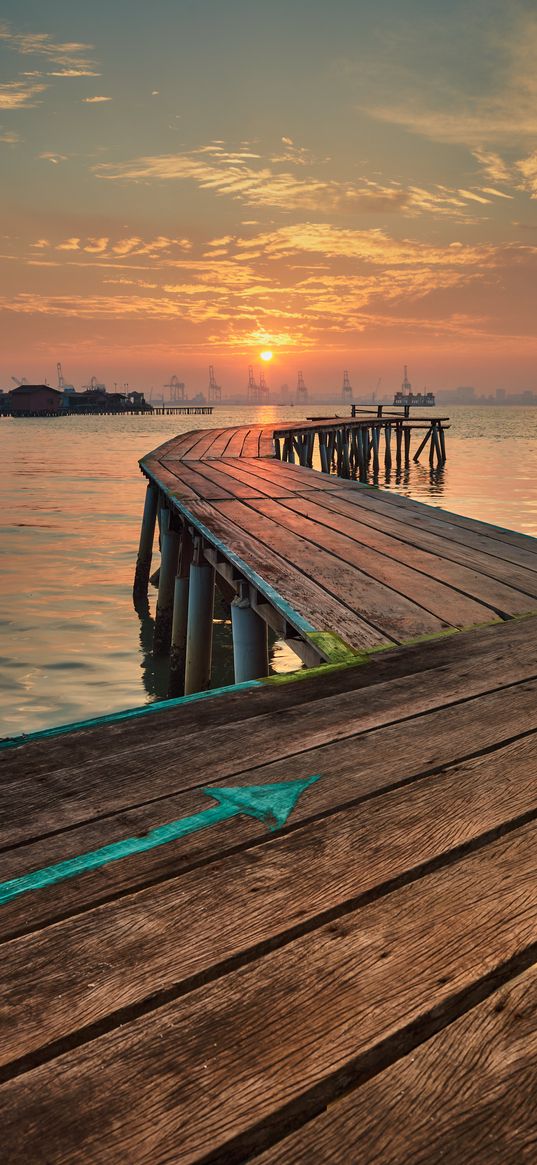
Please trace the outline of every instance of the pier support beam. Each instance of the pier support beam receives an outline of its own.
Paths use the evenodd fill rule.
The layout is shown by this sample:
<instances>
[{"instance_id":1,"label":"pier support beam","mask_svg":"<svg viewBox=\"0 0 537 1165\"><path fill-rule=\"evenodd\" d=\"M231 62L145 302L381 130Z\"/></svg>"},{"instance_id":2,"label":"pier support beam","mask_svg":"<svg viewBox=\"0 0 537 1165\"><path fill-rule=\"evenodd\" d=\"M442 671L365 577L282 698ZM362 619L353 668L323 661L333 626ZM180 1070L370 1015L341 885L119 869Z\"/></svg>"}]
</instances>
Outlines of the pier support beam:
<instances>
[{"instance_id":1,"label":"pier support beam","mask_svg":"<svg viewBox=\"0 0 537 1165\"><path fill-rule=\"evenodd\" d=\"M170 698L181 696L184 692L185 676L190 570L193 554L193 542L188 528L185 526L182 533L177 571L175 582L170 657L169 693Z\"/></svg>"},{"instance_id":2,"label":"pier support beam","mask_svg":"<svg viewBox=\"0 0 537 1165\"><path fill-rule=\"evenodd\" d=\"M174 596L174 589L179 549L179 533L171 528L169 510L163 509L161 513L161 561L153 643L153 655L166 655L169 649L171 640Z\"/></svg>"},{"instance_id":3,"label":"pier support beam","mask_svg":"<svg viewBox=\"0 0 537 1165\"><path fill-rule=\"evenodd\" d=\"M185 696L209 689L211 677L215 576L214 568L203 559L200 539L196 538L194 543L193 560L190 567L185 674Z\"/></svg>"},{"instance_id":4,"label":"pier support beam","mask_svg":"<svg viewBox=\"0 0 537 1165\"><path fill-rule=\"evenodd\" d=\"M240 592L231 604L235 682L238 683L267 676L269 672L268 641L267 624L251 606L248 585L243 583L240 587Z\"/></svg>"},{"instance_id":5,"label":"pier support beam","mask_svg":"<svg viewBox=\"0 0 537 1165\"><path fill-rule=\"evenodd\" d=\"M133 589L133 596L135 600L143 598L147 595L151 566L158 500L158 490L155 484L151 481L147 485L144 507Z\"/></svg>"}]
</instances>

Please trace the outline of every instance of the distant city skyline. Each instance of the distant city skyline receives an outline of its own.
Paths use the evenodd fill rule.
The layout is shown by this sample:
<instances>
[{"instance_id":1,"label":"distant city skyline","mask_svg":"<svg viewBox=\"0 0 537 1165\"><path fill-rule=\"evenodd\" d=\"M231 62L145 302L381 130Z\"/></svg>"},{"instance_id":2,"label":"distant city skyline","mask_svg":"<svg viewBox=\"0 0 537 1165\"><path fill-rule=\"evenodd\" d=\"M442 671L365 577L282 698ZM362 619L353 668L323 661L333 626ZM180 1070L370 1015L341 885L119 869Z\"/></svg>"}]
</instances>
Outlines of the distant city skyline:
<instances>
[{"instance_id":1,"label":"distant city skyline","mask_svg":"<svg viewBox=\"0 0 537 1165\"><path fill-rule=\"evenodd\" d=\"M66 380L79 386L92 378L158 392L174 373L197 391L205 391L210 363L230 396L246 389L247 369L266 349L275 353L267 372L272 398L302 370L314 398L329 381L335 394L346 367L357 396L371 395L380 377L386 397L400 386L405 361L416 390L473 385L480 395L537 390L537 343L534 302L537 279L537 14L533 0L453 0L449 7L436 0L272 0L271 5L242 0L157 0L151 5L134 0L80 6L63 0L4 0L0 25L0 142L1 192L0 388L10 388L12 376L55 384L55 363L61 360Z\"/></svg>"}]
</instances>

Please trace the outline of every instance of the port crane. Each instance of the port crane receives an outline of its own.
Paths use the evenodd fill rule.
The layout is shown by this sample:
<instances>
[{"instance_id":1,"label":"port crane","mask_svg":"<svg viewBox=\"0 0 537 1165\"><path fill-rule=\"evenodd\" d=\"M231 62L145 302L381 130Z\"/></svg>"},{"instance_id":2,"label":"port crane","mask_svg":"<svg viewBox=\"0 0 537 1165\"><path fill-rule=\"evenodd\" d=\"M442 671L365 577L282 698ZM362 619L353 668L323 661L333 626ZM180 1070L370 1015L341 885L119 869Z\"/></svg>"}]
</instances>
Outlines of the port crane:
<instances>
[{"instance_id":1,"label":"port crane","mask_svg":"<svg viewBox=\"0 0 537 1165\"><path fill-rule=\"evenodd\" d=\"M259 399L260 403L267 403L269 398L269 388L266 382L264 370L260 370L259 389Z\"/></svg>"},{"instance_id":2,"label":"port crane","mask_svg":"<svg viewBox=\"0 0 537 1165\"><path fill-rule=\"evenodd\" d=\"M247 399L249 403L259 403L259 387L255 380L253 368L251 364L248 369Z\"/></svg>"},{"instance_id":3,"label":"port crane","mask_svg":"<svg viewBox=\"0 0 537 1165\"><path fill-rule=\"evenodd\" d=\"M307 403L309 398L308 389L305 384L303 376L302 371L298 371L297 391L297 395L296 397L297 403Z\"/></svg>"},{"instance_id":4,"label":"port crane","mask_svg":"<svg viewBox=\"0 0 537 1165\"><path fill-rule=\"evenodd\" d=\"M212 364L209 368L208 402L211 403L220 402L222 398L222 392L221 387L217 384L214 371Z\"/></svg>"},{"instance_id":5,"label":"port crane","mask_svg":"<svg viewBox=\"0 0 537 1165\"><path fill-rule=\"evenodd\" d=\"M175 403L179 401L184 401L186 398L185 394L186 392L185 383L180 382L176 374L172 375L169 383L163 385L163 387L169 389L170 393L169 399L170 403Z\"/></svg>"},{"instance_id":6,"label":"port crane","mask_svg":"<svg viewBox=\"0 0 537 1165\"><path fill-rule=\"evenodd\" d=\"M344 370L343 382L342 391L342 399L343 403L352 403L353 399L353 390L350 382L348 370Z\"/></svg>"}]
</instances>

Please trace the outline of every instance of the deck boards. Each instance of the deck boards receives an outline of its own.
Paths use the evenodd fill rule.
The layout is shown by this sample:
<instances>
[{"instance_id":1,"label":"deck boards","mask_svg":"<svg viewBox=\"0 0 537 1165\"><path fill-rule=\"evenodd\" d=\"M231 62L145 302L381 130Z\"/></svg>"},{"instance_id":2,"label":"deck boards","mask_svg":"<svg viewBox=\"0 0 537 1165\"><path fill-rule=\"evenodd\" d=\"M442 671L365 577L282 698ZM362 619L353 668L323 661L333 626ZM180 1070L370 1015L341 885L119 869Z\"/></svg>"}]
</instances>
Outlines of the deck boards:
<instances>
[{"instance_id":1,"label":"deck boards","mask_svg":"<svg viewBox=\"0 0 537 1165\"><path fill-rule=\"evenodd\" d=\"M533 1159L537 1134L537 1110L535 1104L535 1064L536 1038L534 1018L537 1007L537 972L532 967L385 1071L295 1133L255 1159L254 1165L294 1165L314 1161L316 1165L348 1165L349 1161L370 1165L436 1165L458 1165L462 1162L481 1162L485 1165L520 1165Z\"/></svg>"},{"instance_id":2,"label":"deck boards","mask_svg":"<svg viewBox=\"0 0 537 1165\"><path fill-rule=\"evenodd\" d=\"M161 1164L390 1165L519 1165L535 1156L537 891L537 616L505 619L535 606L536 550L533 541L447 515L270 458L266 428L191 434L144 460L182 514L245 568L300 634L323 626L355 645L386 648L360 663L194 702L17 744L0 753L0 879L5 883L129 838L141 842L156 828L193 817L197 825L179 839L77 872L0 904L2 1014L0 1081L3 1157L12 1165ZM243 797L291 781L307 783L280 829L245 808ZM400 647L392 639L429 628L434 636L448 622L489 624ZM237 806L226 820L213 789Z\"/></svg>"},{"instance_id":3,"label":"deck boards","mask_svg":"<svg viewBox=\"0 0 537 1165\"><path fill-rule=\"evenodd\" d=\"M339 613L339 635L353 649L400 642L449 627L465 628L530 612L537 608L537 540L417 503L396 495L260 454L272 445L271 430L261 426L202 431L166 444L144 464L169 491L176 505L202 520L205 532L234 549L277 589L286 603L318 631L336 627L336 609Z\"/></svg>"},{"instance_id":4,"label":"deck boards","mask_svg":"<svg viewBox=\"0 0 537 1165\"><path fill-rule=\"evenodd\" d=\"M281 709L250 716L229 721L230 696L215 697L205 716L187 705L156 717L158 731L133 746L130 723L79 732L94 750L79 763L69 735L25 745L3 754L1 821L19 805L18 845L8 826L1 838L4 878L209 807L199 787L272 783L320 774L297 804L288 828L278 834L246 815L0 906L4 1019L0 1072L4 1154L10 1162L133 1161L204 1161L243 1162L262 1154L280 1164L310 1158L319 1120L322 1153L329 1154L330 1137L342 1137L351 1161L369 1116L387 1130L386 1162L390 1162L390 1127L380 1121L381 1106L407 1064L423 1064L433 1089L456 1023L469 1030L499 989L506 1000L536 956L537 726L537 620L529 618L394 652L393 678L389 677L391 653L345 672L348 690L326 693L324 677L297 682L287 686ZM528 1096L533 1046L529 1018L504 1061L486 1040L501 1076L490 1105L510 1137L505 1110L510 1089ZM455 1069L449 1070L452 1101L441 1119L446 1155L461 1134ZM474 1160L488 1165L490 1114L482 1107ZM429 1147L433 1164L436 1133L417 1123L415 1145ZM525 1108L513 1144L525 1146L531 1122ZM419 1100L418 1092L404 1091L411 1113ZM41 758L41 777L33 772L32 757Z\"/></svg>"}]
</instances>

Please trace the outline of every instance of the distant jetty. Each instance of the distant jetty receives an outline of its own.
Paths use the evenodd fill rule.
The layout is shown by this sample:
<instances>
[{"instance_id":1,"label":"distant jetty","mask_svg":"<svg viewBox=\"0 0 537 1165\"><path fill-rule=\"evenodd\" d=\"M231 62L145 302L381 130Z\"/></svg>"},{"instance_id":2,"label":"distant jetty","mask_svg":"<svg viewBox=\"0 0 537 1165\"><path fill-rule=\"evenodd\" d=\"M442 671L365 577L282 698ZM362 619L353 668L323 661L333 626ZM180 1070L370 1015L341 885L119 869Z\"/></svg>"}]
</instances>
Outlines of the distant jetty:
<instances>
[{"instance_id":1,"label":"distant jetty","mask_svg":"<svg viewBox=\"0 0 537 1165\"><path fill-rule=\"evenodd\" d=\"M175 414L190 415L211 415L214 407L196 399L178 404L174 401L154 406L146 400L143 392L132 391L127 393L109 392L101 385L90 387L79 393L70 387L55 388L46 384L34 384L22 383L9 392L0 394L0 416L21 417L58 417L70 415L121 415L128 414L171 415Z\"/></svg>"}]
</instances>

